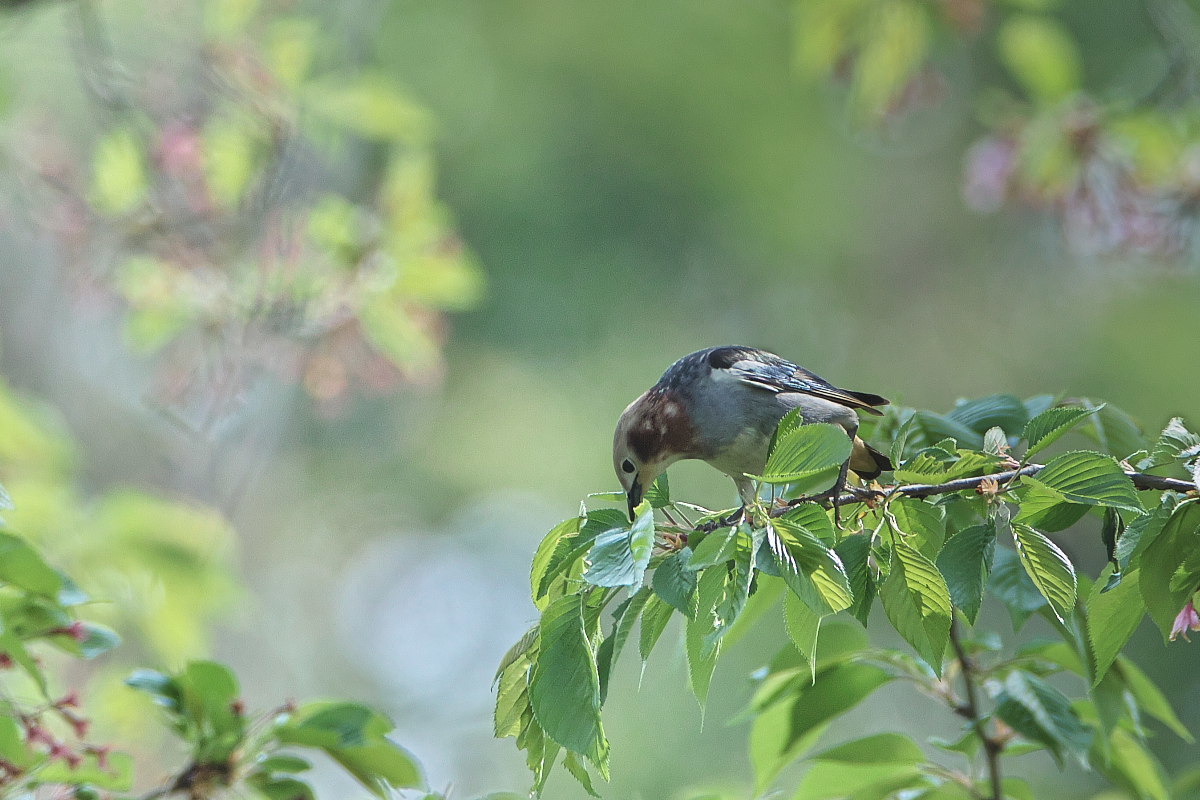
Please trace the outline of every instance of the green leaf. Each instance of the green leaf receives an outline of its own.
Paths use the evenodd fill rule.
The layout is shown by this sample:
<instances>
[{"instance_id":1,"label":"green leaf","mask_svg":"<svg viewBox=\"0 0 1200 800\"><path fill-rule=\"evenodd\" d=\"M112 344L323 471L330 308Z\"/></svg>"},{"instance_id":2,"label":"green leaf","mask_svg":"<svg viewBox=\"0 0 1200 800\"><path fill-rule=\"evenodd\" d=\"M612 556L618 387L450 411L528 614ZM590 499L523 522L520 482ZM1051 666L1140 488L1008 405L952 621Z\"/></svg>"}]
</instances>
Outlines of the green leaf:
<instances>
[{"instance_id":1,"label":"green leaf","mask_svg":"<svg viewBox=\"0 0 1200 800\"><path fill-rule=\"evenodd\" d=\"M839 534L830 517L830 512L819 504L813 503L802 503L789 510L783 515L784 519L806 529L824 543L829 546L833 546L839 539Z\"/></svg>"},{"instance_id":2,"label":"green leaf","mask_svg":"<svg viewBox=\"0 0 1200 800\"><path fill-rule=\"evenodd\" d=\"M651 593L649 587L643 587L627 599L614 613L614 625L611 635L603 641L597 649L596 657L599 682L601 703L606 699L612 669L622 650Z\"/></svg>"},{"instance_id":3,"label":"green leaf","mask_svg":"<svg viewBox=\"0 0 1200 800\"><path fill-rule=\"evenodd\" d=\"M430 120L423 108L405 95L396 85L381 74L360 73L352 76L340 75L309 82L304 88L306 106L321 117L359 136L379 141L422 142L429 134Z\"/></svg>"},{"instance_id":4,"label":"green leaf","mask_svg":"<svg viewBox=\"0 0 1200 800\"><path fill-rule=\"evenodd\" d=\"M276 736L281 743L318 748L326 753L377 797L387 797L391 789L423 788L424 782L418 765L412 755L385 737L395 727L386 716L360 704L341 701L321 701L304 705L276 727Z\"/></svg>"},{"instance_id":5,"label":"green leaf","mask_svg":"<svg viewBox=\"0 0 1200 800\"><path fill-rule=\"evenodd\" d=\"M753 589L737 619L723 635L726 648L733 646L744 636L771 610L777 607L781 598L787 593L786 586L783 581L774 579L760 570L754 576ZM762 549L760 545L758 558L762 558Z\"/></svg>"},{"instance_id":6,"label":"green leaf","mask_svg":"<svg viewBox=\"0 0 1200 800\"><path fill-rule=\"evenodd\" d=\"M563 747L581 754L598 753L607 748L600 717L599 679L592 649L584 631L583 598L577 595L569 595L553 602L543 611L540 624L540 647L530 676L529 695L536 720L548 737Z\"/></svg>"},{"instance_id":7,"label":"green leaf","mask_svg":"<svg viewBox=\"0 0 1200 800\"><path fill-rule=\"evenodd\" d=\"M134 210L146 198L147 182L142 149L134 133L127 129L118 129L106 135L97 142L93 158L92 201L100 211L112 214L125 214Z\"/></svg>"},{"instance_id":8,"label":"green leaf","mask_svg":"<svg viewBox=\"0 0 1200 800\"><path fill-rule=\"evenodd\" d=\"M1027 781L1017 778L1004 778L1002 781L1003 794L1006 800L1038 800ZM1011 752L1015 750L1016 746L1010 745L1007 752Z\"/></svg>"},{"instance_id":9,"label":"green leaf","mask_svg":"<svg viewBox=\"0 0 1200 800\"><path fill-rule=\"evenodd\" d=\"M1025 479L1056 492L1066 502L1095 506L1112 507L1140 514L1146 513L1138 498L1132 482L1113 457L1088 451L1073 451L1054 458L1037 474L1036 479Z\"/></svg>"},{"instance_id":10,"label":"green leaf","mask_svg":"<svg viewBox=\"0 0 1200 800\"><path fill-rule=\"evenodd\" d=\"M903 463L910 438L921 432L918 419L915 413L907 418L900 426L896 433L893 442L888 451L890 461L895 465L899 465Z\"/></svg>"},{"instance_id":11,"label":"green leaf","mask_svg":"<svg viewBox=\"0 0 1200 800\"><path fill-rule=\"evenodd\" d=\"M82 623L83 637L81 641L72 636L57 636L54 643L61 649L78 657L90 660L110 651L118 646L121 642L120 637L109 628L91 623Z\"/></svg>"},{"instance_id":12,"label":"green leaf","mask_svg":"<svg viewBox=\"0 0 1200 800\"><path fill-rule=\"evenodd\" d=\"M130 688L147 693L156 704L163 706L170 711L179 711L182 707L182 692L179 686L172 677L157 671L145 669L135 670L124 682Z\"/></svg>"},{"instance_id":13,"label":"green leaf","mask_svg":"<svg viewBox=\"0 0 1200 800\"><path fill-rule=\"evenodd\" d=\"M788 634L796 648L810 665L813 680L815 680L817 667L816 652L822 617L805 604L793 593L787 593L784 600L785 623Z\"/></svg>"},{"instance_id":14,"label":"green leaf","mask_svg":"<svg viewBox=\"0 0 1200 800\"><path fill-rule=\"evenodd\" d=\"M893 544L891 573L881 587L880 594L885 612L895 628L937 674L941 674L943 652L948 642L952 610L950 595L944 579L933 562L898 538Z\"/></svg>"},{"instance_id":15,"label":"green leaf","mask_svg":"<svg viewBox=\"0 0 1200 800\"><path fill-rule=\"evenodd\" d=\"M997 35L997 42L1002 60L1031 99L1045 103L1057 102L1080 87L1082 73L1081 59L1074 40L1068 31L1049 17L1027 14L1017 14L1005 20Z\"/></svg>"},{"instance_id":16,"label":"green leaf","mask_svg":"<svg viewBox=\"0 0 1200 800\"><path fill-rule=\"evenodd\" d=\"M952 418L927 411L916 411L913 417L915 427L924 432L927 442L936 442L947 437L954 440L958 446L973 450L982 450L983 438L981 433Z\"/></svg>"},{"instance_id":17,"label":"green leaf","mask_svg":"<svg viewBox=\"0 0 1200 800\"><path fill-rule=\"evenodd\" d=\"M42 756L30 749L30 745L27 741L23 727L19 727L15 719L7 714L0 714L0 757L9 763L21 768L26 769L38 761Z\"/></svg>"},{"instance_id":18,"label":"green leaf","mask_svg":"<svg viewBox=\"0 0 1200 800\"><path fill-rule=\"evenodd\" d=\"M1027 424L1022 435L1029 445L1025 455L1026 460L1044 449L1069 431L1082 420L1100 410L1104 405L1085 408L1064 406L1051 408L1032 418Z\"/></svg>"},{"instance_id":19,"label":"green leaf","mask_svg":"<svg viewBox=\"0 0 1200 800\"><path fill-rule=\"evenodd\" d=\"M852 605L853 599L845 569L838 555L815 536L786 517L781 517L771 521L766 528L767 540L784 582L818 614L835 613Z\"/></svg>"},{"instance_id":20,"label":"green leaf","mask_svg":"<svg viewBox=\"0 0 1200 800\"><path fill-rule=\"evenodd\" d=\"M664 507L671 503L667 473L665 472L658 476L651 486L646 490L644 499L650 503L651 507L656 509Z\"/></svg>"},{"instance_id":21,"label":"green leaf","mask_svg":"<svg viewBox=\"0 0 1200 800\"><path fill-rule=\"evenodd\" d=\"M969 401L960 401L945 417L963 424L975 432L981 434L993 427L998 427L1008 434L1015 435L1024 427L1028 419L1028 413L1023 402L1018 398L1010 394L996 394Z\"/></svg>"},{"instance_id":22,"label":"green leaf","mask_svg":"<svg viewBox=\"0 0 1200 800\"><path fill-rule=\"evenodd\" d=\"M1140 586L1143 599L1147 610L1165 638L1169 636L1176 617L1194 591L1195 587L1172 587L1172 577L1181 563L1200 547L1200 502L1180 503L1163 527L1161 533L1147 546L1140 559L1141 575Z\"/></svg>"},{"instance_id":23,"label":"green leaf","mask_svg":"<svg viewBox=\"0 0 1200 800\"><path fill-rule=\"evenodd\" d=\"M39 767L33 775L35 784L89 785L95 788L111 792L127 792L131 788L133 780L133 760L130 755L123 753L108 753L105 765L101 766L97 755L90 753L83 753L81 762L73 767L61 761L52 760Z\"/></svg>"},{"instance_id":24,"label":"green leaf","mask_svg":"<svg viewBox=\"0 0 1200 800\"><path fill-rule=\"evenodd\" d=\"M1063 640L1036 640L1028 644L1018 647L1017 652L1018 656L1025 658L1032 657L1060 668L1051 672L1066 671L1081 677L1088 676L1091 667L1086 666L1077 647L1077 643L1073 641L1069 643Z\"/></svg>"},{"instance_id":25,"label":"green leaf","mask_svg":"<svg viewBox=\"0 0 1200 800\"><path fill-rule=\"evenodd\" d=\"M591 781L591 777L587 771L585 766L573 752L568 751L564 758L563 763L569 774L576 779L588 794L593 797L599 798L600 796L595 790Z\"/></svg>"},{"instance_id":26,"label":"green leaf","mask_svg":"<svg viewBox=\"0 0 1200 800\"><path fill-rule=\"evenodd\" d=\"M1120 581L1119 564L1116 558L1116 544L1126 527L1124 520L1116 509L1106 507L1101 530L1101 540L1105 548L1105 554L1108 561L1119 570L1113 574L1114 584Z\"/></svg>"},{"instance_id":27,"label":"green leaf","mask_svg":"<svg viewBox=\"0 0 1200 800\"><path fill-rule=\"evenodd\" d=\"M544 580L558 550L564 542L578 536L582 521L580 517L573 517L559 523L543 538L536 551L532 562L530 575L531 595L536 605L544 597L546 589L544 584ZM538 607L543 608L543 604Z\"/></svg>"},{"instance_id":28,"label":"green leaf","mask_svg":"<svg viewBox=\"0 0 1200 800\"><path fill-rule=\"evenodd\" d=\"M953 604L962 611L967 620L974 625L982 603L984 587L990 573L995 551L996 530L991 523L967 527L951 537L937 557L937 567L945 579Z\"/></svg>"},{"instance_id":29,"label":"green leaf","mask_svg":"<svg viewBox=\"0 0 1200 800\"><path fill-rule=\"evenodd\" d=\"M642 614L639 643L639 653L644 666L669 621L673 608L656 595L651 595L647 601Z\"/></svg>"},{"instance_id":30,"label":"green leaf","mask_svg":"<svg viewBox=\"0 0 1200 800\"><path fill-rule=\"evenodd\" d=\"M589 565L583 576L590 584L603 587L634 586L641 584L649 561L654 541L654 526L653 511L649 504L644 504L644 510L639 513L631 528L614 528L598 535L588 557Z\"/></svg>"},{"instance_id":31,"label":"green leaf","mask_svg":"<svg viewBox=\"0 0 1200 800\"><path fill-rule=\"evenodd\" d=\"M1187 459L1194 456L1200 446L1200 436L1185 427L1181 418L1177 417L1171 419L1160 435L1148 457L1138 462L1139 469L1147 469L1173 463L1183 458Z\"/></svg>"},{"instance_id":32,"label":"green leaf","mask_svg":"<svg viewBox=\"0 0 1200 800\"><path fill-rule=\"evenodd\" d=\"M1090 419L1091 424L1082 428L1081 432L1093 439L1103 451L1119 459L1124 459L1141 450L1147 449L1149 445L1136 422L1122 410L1110 404L1098 406L1085 399L1081 402L1087 407L1096 409L1096 414Z\"/></svg>"},{"instance_id":33,"label":"green leaf","mask_svg":"<svg viewBox=\"0 0 1200 800\"><path fill-rule=\"evenodd\" d=\"M731 560L734 556L737 544L737 529L731 527L710 532L697 544L686 563L688 569L695 571L717 564L724 563Z\"/></svg>"},{"instance_id":34,"label":"green leaf","mask_svg":"<svg viewBox=\"0 0 1200 800\"><path fill-rule=\"evenodd\" d=\"M792 800L889 800L896 797L920 797L924 800L930 781L915 767L889 764L875 765L857 765L829 762L816 762L804 775Z\"/></svg>"},{"instance_id":35,"label":"green leaf","mask_svg":"<svg viewBox=\"0 0 1200 800\"><path fill-rule=\"evenodd\" d=\"M812 756L810 760L855 764L882 764L915 765L925 762L925 757L921 748L909 737L896 733L882 733L849 741Z\"/></svg>"},{"instance_id":36,"label":"green leaf","mask_svg":"<svg viewBox=\"0 0 1200 800\"><path fill-rule=\"evenodd\" d=\"M1160 535L1178 507L1195 502L1186 500L1180 503L1178 496L1173 493L1163 493L1159 503L1149 514L1135 518L1127 526L1117 541L1114 556L1123 569L1134 563L1156 538Z\"/></svg>"},{"instance_id":37,"label":"green leaf","mask_svg":"<svg viewBox=\"0 0 1200 800\"><path fill-rule=\"evenodd\" d=\"M806 680L793 684L791 695L787 701L790 711L790 722L787 738L780 749L785 750L803 737L858 705L877 689L895 679L886 670L871 664L846 661L834 664L818 672L816 680L810 683Z\"/></svg>"},{"instance_id":38,"label":"green leaf","mask_svg":"<svg viewBox=\"0 0 1200 800\"><path fill-rule=\"evenodd\" d=\"M931 559L935 558L942 547L946 536L945 512L943 508L921 499L913 498L899 498L891 503L889 507L907 543Z\"/></svg>"},{"instance_id":39,"label":"green leaf","mask_svg":"<svg viewBox=\"0 0 1200 800\"><path fill-rule=\"evenodd\" d=\"M51 598L55 598L64 585L62 575L45 563L38 553L23 540L11 534L0 532L0 580L30 592Z\"/></svg>"},{"instance_id":40,"label":"green leaf","mask_svg":"<svg viewBox=\"0 0 1200 800\"><path fill-rule=\"evenodd\" d=\"M1140 800L1171 800L1176 796L1167 789L1162 769L1152 754L1128 731L1118 728L1110 735L1107 761L1095 759L1103 772L1116 783L1130 788Z\"/></svg>"},{"instance_id":41,"label":"green leaf","mask_svg":"<svg viewBox=\"0 0 1200 800\"><path fill-rule=\"evenodd\" d=\"M1119 671L1127 689L1133 697L1140 709L1163 724L1186 742L1194 743L1195 739L1186 726L1180 721L1171 704L1155 683L1125 655L1118 655L1113 669Z\"/></svg>"},{"instance_id":42,"label":"green leaf","mask_svg":"<svg viewBox=\"0 0 1200 800\"><path fill-rule=\"evenodd\" d=\"M265 160L261 157L262 145L261 134L245 120L211 117L204 129L202 146L207 187L211 196L225 211L236 211L261 162ZM321 203L314 208L309 220L310 229L319 223L318 216L325 204ZM354 208L343 200L343 205Z\"/></svg>"},{"instance_id":43,"label":"green leaf","mask_svg":"<svg viewBox=\"0 0 1200 800\"><path fill-rule=\"evenodd\" d=\"M776 484L792 483L828 471L837 470L849 458L853 443L840 426L823 423L801 425L790 429L778 436L775 446L769 457L762 476L752 476L767 483Z\"/></svg>"},{"instance_id":44,"label":"green leaf","mask_svg":"<svg viewBox=\"0 0 1200 800\"><path fill-rule=\"evenodd\" d=\"M845 537L836 547L835 551L843 563L854 600L849 611L865 628L876 593L876 586L869 560L871 549L868 535L853 535Z\"/></svg>"},{"instance_id":45,"label":"green leaf","mask_svg":"<svg viewBox=\"0 0 1200 800\"><path fill-rule=\"evenodd\" d=\"M1064 748L1084 762L1093 734L1084 724L1065 695L1036 676L1020 670L1014 670L1008 675L995 699L997 716L1027 739L1044 744L1061 764Z\"/></svg>"},{"instance_id":46,"label":"green leaf","mask_svg":"<svg viewBox=\"0 0 1200 800\"><path fill-rule=\"evenodd\" d=\"M605 531L628 526L626 515L614 509L598 509L588 512L586 521L577 534L567 533L562 536L554 547L536 586L534 597L535 605L542 611L552 601L571 591L571 583L580 577L585 567L583 559L593 546L598 535Z\"/></svg>"},{"instance_id":47,"label":"green leaf","mask_svg":"<svg viewBox=\"0 0 1200 800\"><path fill-rule=\"evenodd\" d=\"M687 621L685 640L690 685L701 709L705 708L711 679L720 650L721 640L711 636L719 624L716 614L716 607L724 593L724 569L710 569L704 571L699 579L697 593L697 612L695 617Z\"/></svg>"},{"instance_id":48,"label":"green leaf","mask_svg":"<svg viewBox=\"0 0 1200 800\"><path fill-rule=\"evenodd\" d=\"M798 739L791 739L791 705L786 703L778 703L764 709L754 717L749 736L749 752L755 776L756 796L762 794L782 769L801 754L812 747L824 731L826 726L820 726Z\"/></svg>"},{"instance_id":49,"label":"green leaf","mask_svg":"<svg viewBox=\"0 0 1200 800\"><path fill-rule=\"evenodd\" d=\"M1014 523L1012 527L1017 551L1023 566L1036 587L1049 603L1057 618L1062 621L1069 616L1075 604L1077 585L1075 570L1069 559L1058 546L1038 531L1027 526Z\"/></svg>"},{"instance_id":50,"label":"green leaf","mask_svg":"<svg viewBox=\"0 0 1200 800\"><path fill-rule=\"evenodd\" d=\"M493 716L493 731L496 738L516 737L520 735L525 717L532 714L528 693L529 669L532 663L532 654L527 649L502 668L496 679L496 701ZM536 625L532 630L537 631Z\"/></svg>"},{"instance_id":51,"label":"green leaf","mask_svg":"<svg viewBox=\"0 0 1200 800\"><path fill-rule=\"evenodd\" d=\"M312 767L311 763L305 759L294 756L276 754L259 758L256 762L256 768L263 773L279 772L296 773L307 771Z\"/></svg>"},{"instance_id":52,"label":"green leaf","mask_svg":"<svg viewBox=\"0 0 1200 800\"><path fill-rule=\"evenodd\" d=\"M1002 428L997 426L988 429L984 435L984 440L983 451L989 455L1000 456L1006 452L1009 445L1007 436Z\"/></svg>"},{"instance_id":53,"label":"green leaf","mask_svg":"<svg viewBox=\"0 0 1200 800\"><path fill-rule=\"evenodd\" d=\"M763 541L764 531L744 525L737 529L737 546L733 563L726 575L723 592L714 609L716 623L714 628L709 634L710 639L714 641L722 637L737 620L746 604L754 574L753 568L755 555Z\"/></svg>"},{"instance_id":54,"label":"green leaf","mask_svg":"<svg viewBox=\"0 0 1200 800\"><path fill-rule=\"evenodd\" d=\"M997 456L982 452L970 450L958 450L951 452L938 447L931 447L921 451L894 472L897 480L916 483L941 483L965 477L983 474L993 471L999 460Z\"/></svg>"},{"instance_id":55,"label":"green leaf","mask_svg":"<svg viewBox=\"0 0 1200 800\"><path fill-rule=\"evenodd\" d=\"M1135 570L1125 573L1121 582L1109 591L1104 591L1107 576L1112 574L1112 566L1108 565L1093 585L1087 601L1087 631L1092 651L1094 667L1093 687L1098 684L1140 623L1145 613L1139 587L1139 571Z\"/></svg>"},{"instance_id":56,"label":"green leaf","mask_svg":"<svg viewBox=\"0 0 1200 800\"><path fill-rule=\"evenodd\" d=\"M294 778L283 778L275 777L263 772L253 772L245 777L246 783L253 787L257 794L270 800L316 800L312 787L305 782Z\"/></svg>"},{"instance_id":57,"label":"green leaf","mask_svg":"<svg viewBox=\"0 0 1200 800\"><path fill-rule=\"evenodd\" d=\"M1060 493L1040 483L1034 478L1024 477L1019 494L1019 508L1016 519L1026 524L1051 532L1063 530L1073 525L1089 511L1092 506L1066 502Z\"/></svg>"},{"instance_id":58,"label":"green leaf","mask_svg":"<svg viewBox=\"0 0 1200 800\"><path fill-rule=\"evenodd\" d=\"M215 37L226 38L242 32L254 16L259 6L258 0L216 0L205 7L204 19L206 31Z\"/></svg>"},{"instance_id":59,"label":"green leaf","mask_svg":"<svg viewBox=\"0 0 1200 800\"><path fill-rule=\"evenodd\" d=\"M695 590L697 581L695 572L688 568L687 564L692 551L686 547L662 561L655 569L651 582L654 592L670 605L689 618L694 617L696 604Z\"/></svg>"}]
</instances>

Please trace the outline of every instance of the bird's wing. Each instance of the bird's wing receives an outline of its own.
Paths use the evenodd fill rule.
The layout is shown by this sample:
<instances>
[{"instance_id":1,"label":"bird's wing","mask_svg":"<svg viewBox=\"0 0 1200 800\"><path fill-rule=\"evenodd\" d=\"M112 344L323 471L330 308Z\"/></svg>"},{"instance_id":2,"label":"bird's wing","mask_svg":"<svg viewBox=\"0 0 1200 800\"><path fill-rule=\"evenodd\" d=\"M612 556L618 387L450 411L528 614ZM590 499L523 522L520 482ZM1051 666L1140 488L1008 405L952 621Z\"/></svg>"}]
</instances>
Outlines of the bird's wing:
<instances>
[{"instance_id":1,"label":"bird's wing","mask_svg":"<svg viewBox=\"0 0 1200 800\"><path fill-rule=\"evenodd\" d=\"M885 405L890 401L877 395L838 388L814 373L793 363L772 354L748 348L730 348L717 348L709 355L709 364L715 370L722 370L743 384L775 393L798 392L818 397L853 408L859 408L877 415L881 413L872 406Z\"/></svg>"}]
</instances>

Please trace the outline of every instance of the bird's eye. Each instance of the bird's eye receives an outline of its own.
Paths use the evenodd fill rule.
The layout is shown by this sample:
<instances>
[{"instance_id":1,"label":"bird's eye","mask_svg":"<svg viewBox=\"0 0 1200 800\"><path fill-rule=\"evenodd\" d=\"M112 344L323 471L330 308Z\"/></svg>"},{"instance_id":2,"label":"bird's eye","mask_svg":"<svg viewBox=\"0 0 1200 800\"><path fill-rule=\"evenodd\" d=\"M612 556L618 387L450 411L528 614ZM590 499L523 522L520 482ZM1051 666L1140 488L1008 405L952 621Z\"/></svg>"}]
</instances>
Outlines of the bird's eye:
<instances>
[{"instance_id":1,"label":"bird's eye","mask_svg":"<svg viewBox=\"0 0 1200 800\"><path fill-rule=\"evenodd\" d=\"M635 466L628 458L622 462L621 466L622 470L626 473L633 473L635 470Z\"/></svg>"}]
</instances>

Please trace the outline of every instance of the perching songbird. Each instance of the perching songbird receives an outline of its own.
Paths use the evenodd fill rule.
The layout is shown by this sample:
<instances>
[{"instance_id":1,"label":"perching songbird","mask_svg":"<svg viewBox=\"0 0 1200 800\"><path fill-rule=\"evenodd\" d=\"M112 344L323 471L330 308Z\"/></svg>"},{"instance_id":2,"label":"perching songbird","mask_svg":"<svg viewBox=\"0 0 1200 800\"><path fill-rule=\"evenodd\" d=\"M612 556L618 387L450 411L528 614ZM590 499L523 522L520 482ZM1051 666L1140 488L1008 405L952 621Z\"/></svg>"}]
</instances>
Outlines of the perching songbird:
<instances>
[{"instance_id":1,"label":"perching songbird","mask_svg":"<svg viewBox=\"0 0 1200 800\"><path fill-rule=\"evenodd\" d=\"M654 386L627 407L617 423L613 449L614 467L627 497L631 521L645 491L668 466L682 459L700 459L733 478L744 504L755 500L753 482L746 474L761 474L766 463L771 438L782 416L799 406L804 423L820 422L841 425L853 441L853 450L834 488L836 493L845 483L847 469L868 480L893 467L888 458L856 437L859 422L856 409L879 415L877 408L890 402L879 395L837 388L812 372L771 353L750 347L724 346L697 351L673 363Z\"/></svg>"}]
</instances>

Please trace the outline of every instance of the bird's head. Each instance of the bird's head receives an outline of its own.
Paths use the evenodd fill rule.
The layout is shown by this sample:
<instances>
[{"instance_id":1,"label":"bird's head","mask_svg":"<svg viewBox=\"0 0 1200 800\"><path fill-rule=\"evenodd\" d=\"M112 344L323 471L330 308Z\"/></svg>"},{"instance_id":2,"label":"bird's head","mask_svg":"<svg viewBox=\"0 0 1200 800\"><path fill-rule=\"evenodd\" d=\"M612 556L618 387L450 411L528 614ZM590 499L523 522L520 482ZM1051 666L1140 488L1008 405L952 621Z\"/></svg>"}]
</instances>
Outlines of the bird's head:
<instances>
[{"instance_id":1,"label":"bird's head","mask_svg":"<svg viewBox=\"0 0 1200 800\"><path fill-rule=\"evenodd\" d=\"M642 501L645 492L670 464L687 457L693 448L691 424L683 404L668 391L655 388L644 394L627 407L618 421L614 438L613 453L614 468L626 496L631 522L637 505Z\"/></svg>"}]
</instances>

